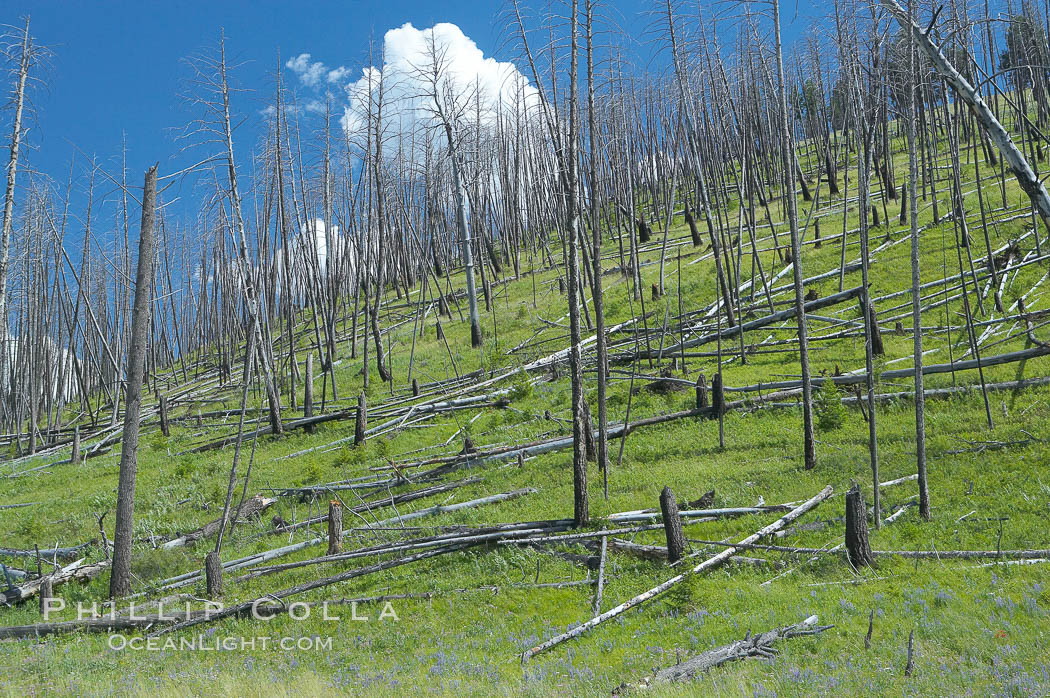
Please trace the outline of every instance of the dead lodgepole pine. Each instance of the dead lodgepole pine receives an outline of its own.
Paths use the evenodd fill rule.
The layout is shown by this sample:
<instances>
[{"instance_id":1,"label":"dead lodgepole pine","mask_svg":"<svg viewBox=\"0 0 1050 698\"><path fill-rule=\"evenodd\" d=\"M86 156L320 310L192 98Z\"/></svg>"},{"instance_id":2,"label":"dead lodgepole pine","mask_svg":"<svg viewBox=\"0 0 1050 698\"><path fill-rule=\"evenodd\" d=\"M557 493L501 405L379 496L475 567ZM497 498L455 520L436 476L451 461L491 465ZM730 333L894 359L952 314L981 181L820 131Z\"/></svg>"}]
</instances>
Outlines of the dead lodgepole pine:
<instances>
[{"instance_id":1,"label":"dead lodgepole pine","mask_svg":"<svg viewBox=\"0 0 1050 698\"><path fill-rule=\"evenodd\" d=\"M768 658L774 655L773 644L779 641L796 637L818 634L833 627L829 625L824 626L818 625L818 616L813 615L798 623L774 629L755 635L748 634L744 639L708 650L696 656L659 671L653 676L643 680L642 687L654 684L690 681L698 675L732 661L746 659L752 657Z\"/></svg>"},{"instance_id":2,"label":"dead lodgepole pine","mask_svg":"<svg viewBox=\"0 0 1050 698\"><path fill-rule=\"evenodd\" d=\"M665 531L665 535L667 546L668 560L672 563L676 562L682 558L685 552L685 542L681 519L679 515L677 503L671 489L665 485L660 496L660 504Z\"/></svg>"},{"instance_id":3,"label":"dead lodgepole pine","mask_svg":"<svg viewBox=\"0 0 1050 698\"><path fill-rule=\"evenodd\" d=\"M867 513L862 494L858 485L854 484L845 496L846 508L845 522L846 526L845 539L848 561L856 569L873 564L873 557L868 538Z\"/></svg>"},{"instance_id":4,"label":"dead lodgepole pine","mask_svg":"<svg viewBox=\"0 0 1050 698\"><path fill-rule=\"evenodd\" d=\"M217 599L222 597L223 593L223 571L222 562L217 551L212 550L208 552L205 558L205 571L207 596L211 599Z\"/></svg>"},{"instance_id":5,"label":"dead lodgepole pine","mask_svg":"<svg viewBox=\"0 0 1050 698\"><path fill-rule=\"evenodd\" d=\"M342 550L342 503L338 500L333 500L329 503L328 526L328 555L339 554Z\"/></svg>"},{"instance_id":6,"label":"dead lodgepole pine","mask_svg":"<svg viewBox=\"0 0 1050 698\"><path fill-rule=\"evenodd\" d=\"M957 71L943 53L934 43L930 35L931 28L925 31L913 21L906 10L895 0L880 0L881 4L893 15L904 31L909 32L920 50L925 53L935 71L941 75L959 99L968 106L983 130L1002 155L1003 159L1017 179L1019 184L1031 200L1033 207L1045 226L1050 230L1050 196L1040 179L977 90Z\"/></svg>"}]
</instances>

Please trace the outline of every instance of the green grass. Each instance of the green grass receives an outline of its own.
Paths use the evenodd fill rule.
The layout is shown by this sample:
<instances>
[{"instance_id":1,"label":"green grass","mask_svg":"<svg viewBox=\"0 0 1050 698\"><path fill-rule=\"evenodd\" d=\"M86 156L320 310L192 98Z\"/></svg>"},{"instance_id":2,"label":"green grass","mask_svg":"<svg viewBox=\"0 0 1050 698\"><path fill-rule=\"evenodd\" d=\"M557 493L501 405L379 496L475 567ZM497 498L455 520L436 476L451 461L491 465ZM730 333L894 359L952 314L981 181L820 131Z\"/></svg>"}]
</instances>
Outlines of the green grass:
<instances>
[{"instance_id":1,"label":"green grass","mask_svg":"<svg viewBox=\"0 0 1050 698\"><path fill-rule=\"evenodd\" d=\"M438 557L303 595L302 600L446 590L430 599L393 601L399 620L377 620L381 605L362 606L370 622L307 620L227 620L204 627L209 636L331 637L331 651L113 651L106 635L78 634L34 641L0 642L3 694L250 694L277 695L446 693L460 695L601 695L691 654L816 613L834 628L817 637L786 641L776 659L739 662L706 674L700 685L655 690L654 695L962 694L1032 695L1050 691L1046 653L1050 599L1045 564L980 566L980 562L880 559L877 567L855 576L839 556L811 562L776 553L751 555L785 563L795 571L765 586L781 569L733 564L709 573L521 666L517 653L590 617L588 588L450 592L456 589L582 579L587 570L538 551L496 546ZM612 441L608 502L596 467L589 472L592 516L656 505L664 484L688 500L715 488L717 506L802 501L832 483L838 494L805 520L842 516L842 492L858 481L871 501L866 424L856 408L847 409L840 426L818 431L818 467L803 471L799 408L728 413L723 450L715 421L682 420L633 432L618 463L619 441ZM1050 416L1049 389L990 394L994 428L988 429L979 392L928 401L927 422L933 521L921 523L914 508L894 524L871 534L873 548L898 550L1047 548L1050 444L1036 441L1008 449L950 454L977 441L1010 441L1043 435ZM181 456L177 452L234 430L233 418L220 427L181 422L166 439L151 425L140 444L135 534L165 536L193 529L219 515L233 449ZM4 503L39 502L35 506L0 511L0 544L13 547L69 545L96 537L100 513L111 537L119 451L76 465L57 465L33 475L0 481ZM250 492L359 476L372 467L460 449L463 428L479 411L469 410L432 420L428 429L405 429L391 439L372 439L367 447L281 459L288 454L352 434L352 421L324 424L315 433L261 438L255 453ZM498 289L492 313L485 314L486 348L470 351L467 322L441 319L458 372L509 368L564 347L565 328L545 326L536 338L554 340L527 352L505 353L537 332L537 317L567 325L554 271L539 269ZM505 522L570 517L572 508L571 452L563 451L515 464L474 469L483 482L401 507L403 511L530 486L540 493L501 504L423 520L422 525ZM484 408L467 429L478 447L566 433L569 413L569 386L563 369L558 379L528 387L519 380L508 409ZM683 246L679 284L675 251L668 256L663 299L644 298L649 327L660 326L665 310L702 308L714 298L714 266ZM877 409L882 480L914 473L914 411L907 399ZM226 559L277 546L289 537L263 535L273 513L291 521L316 513L320 504L282 498L260 522L239 526L223 546ZM605 610L671 576L665 566L617 554L610 558ZM200 567L209 544L170 551L135 548L136 586ZM754 355L724 367L729 387L785 379L800 372L794 348L783 353ZM924 316L924 324L957 328L924 336L927 363L943 363L966 352L957 300ZM922 281L958 273L954 230L948 222L922 236ZM444 343L436 339L432 314L414 348L413 373L423 384L455 375ZM394 392L404 396L412 341L412 314L390 294L385 327L408 318L391 336ZM873 296L909 286L909 243L905 241L878 254L870 270ZM227 588L227 603L348 569L335 562L265 577ZM811 356L814 374L863 367L863 340L816 341ZM822 218L822 248L807 247L802 264L807 277L839 266L842 208ZM765 514L686 526L686 537L707 540L743 537L774 519ZM631 397L631 419L689 408L692 390L657 396L643 390ZM604 277L608 326L641 312L624 279ZM336 375L341 405L352 405L361 389L360 363L341 340ZM1048 374L1046 358L985 370L989 382ZM841 523L777 540L784 545L831 546L843 536ZM108 577L59 588L68 603L105 600ZM911 366L911 337L886 332L886 369ZM616 379L607 400L612 423L625 418L629 384ZM1046 266L1023 269L1004 298L1007 304L1041 279ZM992 230L993 248L1024 235L1029 222L1017 219ZM908 235L895 224L899 203L889 202L891 224L872 232L872 246ZM36 605L2 610L7 625L38 622ZM794 335L790 323L747 334L745 344ZM882 492L887 511L916 494L910 482ZM971 373L928 376L927 388L974 383ZM391 394L372 369L369 403L377 406ZM715 371L715 359L689 359L687 378ZM915 630L915 675L904 677L906 638ZM902 296L879 305L880 318L910 311ZM984 349L986 355L1022 348L1022 337ZM983 233L971 228L974 263L985 253ZM856 303L820 313L860 319ZM987 206L999 206L997 182L987 182ZM1030 311L1048 308L1039 290L1025 303ZM657 280L657 265L642 268L644 289ZM839 290L837 278L816 285L822 297ZM662 544L662 531L637 535L635 541ZM875 626L870 650L862 645L872 610ZM237 407L239 395L232 388L222 393L227 408ZM879 386L880 391L909 390L908 380ZM281 561L322 555L318 546ZM775 262L768 250L761 258L768 275ZM846 226L856 228L858 212L848 209ZM1010 181L1007 199L1016 204L1019 189ZM846 262L860 254L853 234ZM825 323L811 319L811 334L821 335ZM678 218L671 235L688 237ZM19 470L48 462L39 458L18 465ZM195 415L197 406L186 406L174 415ZM594 409L594 382L588 377L588 397ZM859 273L852 273L844 287L859 285ZM743 281L750 275L750 257L744 256ZM898 185L906 163L897 157ZM203 596L202 584L183 590Z\"/></svg>"}]
</instances>

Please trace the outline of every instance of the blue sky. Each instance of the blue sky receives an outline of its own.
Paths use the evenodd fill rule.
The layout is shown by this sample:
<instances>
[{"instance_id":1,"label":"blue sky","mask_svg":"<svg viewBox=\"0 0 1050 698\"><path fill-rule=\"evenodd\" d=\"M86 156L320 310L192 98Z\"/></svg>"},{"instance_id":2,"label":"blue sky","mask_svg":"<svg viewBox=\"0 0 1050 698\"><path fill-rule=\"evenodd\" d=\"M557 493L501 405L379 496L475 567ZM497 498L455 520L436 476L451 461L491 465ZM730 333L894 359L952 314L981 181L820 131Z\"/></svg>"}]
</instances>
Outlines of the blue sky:
<instances>
[{"instance_id":1,"label":"blue sky","mask_svg":"<svg viewBox=\"0 0 1050 698\"><path fill-rule=\"evenodd\" d=\"M272 96L278 50L283 60L307 51L331 67L345 65L357 75L367 59L370 39L381 43L384 32L410 21L420 29L441 21L455 23L487 55L508 58L501 49L506 29L497 24L496 13L503 3L481 1L444 3L407 0L320 2L234 2L225 0L150 2L113 1L17 2L7 0L0 21L18 24L28 11L37 42L49 47L53 55L43 76L48 85L32 94L35 108L27 160L34 168L55 178L58 189L63 189L74 147L87 155L97 155L111 173L118 173L122 138L127 140L129 177L136 185L147 165L159 160L162 175L188 163L186 157L174 159L173 131L191 117L177 97L189 72L182 59L203 48L215 47L221 28L227 34L229 58L244 62L235 74L238 83L252 92L239 97L238 111L249 118L238 131L242 152L258 140L262 119L258 114ZM652 3L616 0L611 4L623 15L626 27L638 37L650 20L642 14ZM784 30L788 37L807 30L813 19L801 15ZM287 85L297 88L298 80L285 68ZM783 9L786 21L797 13L789 2ZM640 61L646 64L653 49L642 47ZM817 11L810 3L797 10L804 15ZM9 117L0 118L0 129L7 133Z\"/></svg>"}]
</instances>

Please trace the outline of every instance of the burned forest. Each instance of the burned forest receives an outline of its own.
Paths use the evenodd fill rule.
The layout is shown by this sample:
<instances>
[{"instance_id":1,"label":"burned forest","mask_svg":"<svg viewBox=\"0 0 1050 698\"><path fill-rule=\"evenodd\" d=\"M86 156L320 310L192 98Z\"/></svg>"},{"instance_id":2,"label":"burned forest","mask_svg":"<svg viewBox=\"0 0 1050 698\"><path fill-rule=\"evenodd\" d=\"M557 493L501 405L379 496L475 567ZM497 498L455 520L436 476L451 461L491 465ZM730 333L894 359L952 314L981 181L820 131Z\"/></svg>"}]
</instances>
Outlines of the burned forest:
<instances>
[{"instance_id":1,"label":"burned forest","mask_svg":"<svg viewBox=\"0 0 1050 698\"><path fill-rule=\"evenodd\" d=\"M156 57L105 69L149 80L101 108L107 129L56 118L81 37L30 3L8 3L0 49L5 181L0 242L0 692L4 695L1050 695L1046 640L1050 622L1050 193L1050 3L841 0L806 8L773 0L559 0L550 4L509 0L484 7L449 9L444 22L367 2L370 28L331 3L331 22L350 33L341 45L307 42L290 18L282 45L271 20L218 21L221 8L184 10L188 33L154 38ZM76 141L91 128L116 140Z\"/></svg>"}]
</instances>

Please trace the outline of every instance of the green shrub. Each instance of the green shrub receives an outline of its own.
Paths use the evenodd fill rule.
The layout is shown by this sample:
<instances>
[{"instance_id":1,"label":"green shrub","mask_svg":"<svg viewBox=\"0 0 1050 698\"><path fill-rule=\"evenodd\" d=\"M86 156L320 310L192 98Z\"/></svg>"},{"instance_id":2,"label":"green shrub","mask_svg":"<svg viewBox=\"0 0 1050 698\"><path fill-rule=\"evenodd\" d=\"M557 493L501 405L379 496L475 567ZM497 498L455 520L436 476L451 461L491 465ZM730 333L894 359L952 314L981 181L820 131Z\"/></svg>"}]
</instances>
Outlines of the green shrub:
<instances>
[{"instance_id":1,"label":"green shrub","mask_svg":"<svg viewBox=\"0 0 1050 698\"><path fill-rule=\"evenodd\" d=\"M533 390L533 386L526 372L518 373L511 387L509 396L512 401L522 400L527 398L532 395Z\"/></svg>"},{"instance_id":2,"label":"green shrub","mask_svg":"<svg viewBox=\"0 0 1050 698\"><path fill-rule=\"evenodd\" d=\"M817 426L820 431L829 431L837 429L843 425L846 415L846 409L841 401L842 394L835 382L829 379L825 381L815 395L814 408L817 414Z\"/></svg>"}]
</instances>

